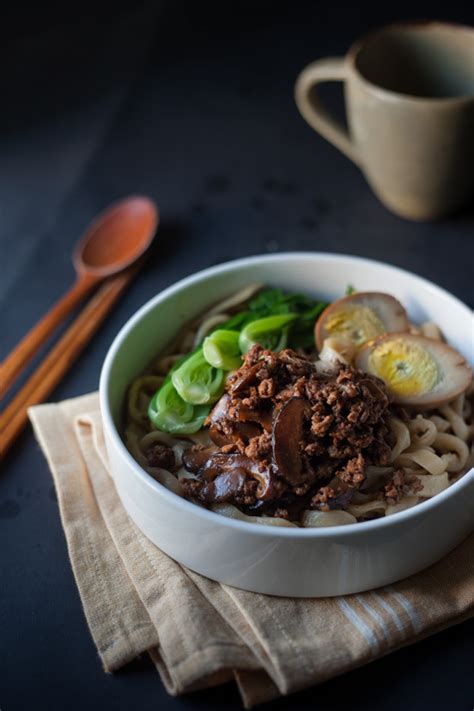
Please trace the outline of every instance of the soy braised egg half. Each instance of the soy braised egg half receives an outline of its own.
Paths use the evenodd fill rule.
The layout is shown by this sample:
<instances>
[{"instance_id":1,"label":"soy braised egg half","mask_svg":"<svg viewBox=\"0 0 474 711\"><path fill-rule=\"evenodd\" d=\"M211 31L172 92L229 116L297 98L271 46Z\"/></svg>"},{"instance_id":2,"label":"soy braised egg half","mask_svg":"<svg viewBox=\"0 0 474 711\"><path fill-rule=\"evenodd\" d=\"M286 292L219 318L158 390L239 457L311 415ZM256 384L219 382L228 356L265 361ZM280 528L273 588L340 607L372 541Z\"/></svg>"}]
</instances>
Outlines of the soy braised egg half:
<instances>
[{"instance_id":1,"label":"soy braised egg half","mask_svg":"<svg viewBox=\"0 0 474 711\"><path fill-rule=\"evenodd\" d=\"M424 337L403 332L404 333L388 333L373 340L360 349L355 358L355 365L366 372L376 376L384 381L395 402L402 405L423 410L431 409L451 401L467 389L472 379L472 371L461 354L443 342Z\"/></svg>"},{"instance_id":2,"label":"soy braised egg half","mask_svg":"<svg viewBox=\"0 0 474 711\"><path fill-rule=\"evenodd\" d=\"M357 349L366 343L386 333L407 331L410 324L405 310L399 301L391 295L379 292L358 292L349 296L339 299L326 308L317 321L315 329L315 339L318 350L322 349L324 341L329 337L341 338L351 341Z\"/></svg>"}]
</instances>

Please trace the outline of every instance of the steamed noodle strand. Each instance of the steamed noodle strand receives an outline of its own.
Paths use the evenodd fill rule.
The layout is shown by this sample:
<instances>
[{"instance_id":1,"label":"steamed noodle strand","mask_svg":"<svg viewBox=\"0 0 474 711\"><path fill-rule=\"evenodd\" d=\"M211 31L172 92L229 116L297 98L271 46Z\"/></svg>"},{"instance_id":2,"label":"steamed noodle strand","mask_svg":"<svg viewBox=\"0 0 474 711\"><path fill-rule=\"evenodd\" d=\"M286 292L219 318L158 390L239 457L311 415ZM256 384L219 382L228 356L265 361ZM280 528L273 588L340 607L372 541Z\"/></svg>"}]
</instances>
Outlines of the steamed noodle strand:
<instances>
[{"instance_id":1,"label":"steamed noodle strand","mask_svg":"<svg viewBox=\"0 0 474 711\"><path fill-rule=\"evenodd\" d=\"M230 504L212 504L212 510L233 519L243 521L265 525L280 527L296 527L296 524L282 518L265 516L250 516L243 513L236 507Z\"/></svg>"},{"instance_id":2,"label":"steamed noodle strand","mask_svg":"<svg viewBox=\"0 0 474 711\"><path fill-rule=\"evenodd\" d=\"M439 433L436 438L434 445L435 449L442 453L441 458L446 464L446 470L449 472L459 472L465 467L469 455L469 451L465 442L457 436L453 434L443 433Z\"/></svg>"},{"instance_id":3,"label":"steamed noodle strand","mask_svg":"<svg viewBox=\"0 0 474 711\"><path fill-rule=\"evenodd\" d=\"M416 445L422 447L430 447L434 442L438 433L435 423L427 419L420 415L418 415L407 424L410 436L410 447Z\"/></svg>"},{"instance_id":4,"label":"steamed noodle strand","mask_svg":"<svg viewBox=\"0 0 474 711\"><path fill-rule=\"evenodd\" d=\"M229 314L215 314L217 315L210 316L201 323L195 334L193 344L193 349L199 346L204 338L210 331L212 329L221 324L225 322L230 318Z\"/></svg>"},{"instance_id":5,"label":"steamed noodle strand","mask_svg":"<svg viewBox=\"0 0 474 711\"><path fill-rule=\"evenodd\" d=\"M146 424L148 419L147 414L148 404L150 399L163 382L164 378L159 376L149 375L138 377L133 383L129 389L128 398L128 413L131 419L138 424Z\"/></svg>"},{"instance_id":6,"label":"steamed noodle strand","mask_svg":"<svg viewBox=\"0 0 474 711\"><path fill-rule=\"evenodd\" d=\"M440 415L433 414L435 415L431 415L429 419L434 423L438 432L447 432L451 426L450 422Z\"/></svg>"},{"instance_id":7,"label":"steamed noodle strand","mask_svg":"<svg viewBox=\"0 0 474 711\"><path fill-rule=\"evenodd\" d=\"M419 502L419 498L416 496L409 496L407 495L400 500L397 504L389 505L387 507L385 513L386 516L392 515L398 513L415 505Z\"/></svg>"},{"instance_id":8,"label":"steamed noodle strand","mask_svg":"<svg viewBox=\"0 0 474 711\"><path fill-rule=\"evenodd\" d=\"M389 467L367 467L365 490L357 491L351 504L344 510L323 511L307 510L302 513L300 525L307 527L323 527L349 524L374 517L393 515L441 492L474 465L474 432L473 411L474 383L467 392L431 413L415 414L406 421L392 415L389 422L392 440L392 449ZM157 430L150 422L147 414L150 398L159 387L172 366L203 340L210 330L223 323L259 289L260 285L251 285L210 309L177 336L168 351L155 360L147 374L136 377L128 391L124 438L127 447L134 458L155 480L178 495L183 496L180 481L184 478L197 478L181 465L183 451L194 444L209 445L211 441L206 428L190 436L179 438ZM397 504L388 504L374 493L394 471L395 467L403 468L407 482L417 483L416 490L406 493ZM231 504L213 504L212 511L237 520L279 527L293 527L297 524L282 518L267 516L248 516ZM175 473L149 465L146 453L153 444L162 444L172 448L175 458ZM331 372L340 350L340 361L351 361L346 345L333 338L327 347L327 360L318 360L315 364L319 372ZM428 322L409 330L442 341L442 335L436 324Z\"/></svg>"},{"instance_id":9,"label":"steamed noodle strand","mask_svg":"<svg viewBox=\"0 0 474 711\"><path fill-rule=\"evenodd\" d=\"M224 300L218 303L210 309L201 317L200 322L212 315L228 311L244 304L258 291L262 288L262 285L255 283L245 287Z\"/></svg>"},{"instance_id":10,"label":"steamed noodle strand","mask_svg":"<svg viewBox=\"0 0 474 711\"><path fill-rule=\"evenodd\" d=\"M407 450L397 457L395 464L402 467L410 466L414 463L431 474L435 475L440 474L446 470L446 462L428 447L417 447L411 451Z\"/></svg>"},{"instance_id":11,"label":"steamed noodle strand","mask_svg":"<svg viewBox=\"0 0 474 711\"><path fill-rule=\"evenodd\" d=\"M444 418L449 422L454 434L463 441L467 441L469 434L469 427L462 414L462 407L457 406L457 402L455 401L450 405L440 407L440 411Z\"/></svg>"},{"instance_id":12,"label":"steamed noodle strand","mask_svg":"<svg viewBox=\"0 0 474 711\"><path fill-rule=\"evenodd\" d=\"M395 442L392 449L390 461L394 462L400 454L410 446L411 440L410 432L407 425L399 419L395 417L391 417L389 420L389 426L392 432Z\"/></svg>"}]
</instances>

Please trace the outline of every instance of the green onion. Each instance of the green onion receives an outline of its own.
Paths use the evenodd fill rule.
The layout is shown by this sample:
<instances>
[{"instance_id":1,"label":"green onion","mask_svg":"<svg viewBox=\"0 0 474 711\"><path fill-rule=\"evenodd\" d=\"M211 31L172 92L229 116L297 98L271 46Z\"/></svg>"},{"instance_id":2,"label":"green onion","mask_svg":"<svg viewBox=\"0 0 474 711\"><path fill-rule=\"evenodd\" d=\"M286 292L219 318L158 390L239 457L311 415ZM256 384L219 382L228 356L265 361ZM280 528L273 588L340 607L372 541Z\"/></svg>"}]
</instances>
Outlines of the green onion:
<instances>
[{"instance_id":1,"label":"green onion","mask_svg":"<svg viewBox=\"0 0 474 711\"><path fill-rule=\"evenodd\" d=\"M288 340L288 330L287 326L297 318L297 315L293 313L288 313L268 317L256 320L249 323L241 332L239 338L239 346L242 353L247 353L253 345L259 343L262 347L277 351L285 347Z\"/></svg>"},{"instance_id":2,"label":"green onion","mask_svg":"<svg viewBox=\"0 0 474 711\"><path fill-rule=\"evenodd\" d=\"M214 367L229 371L239 368L242 362L239 346L239 335L238 331L218 329L205 338L203 345L203 354L207 362Z\"/></svg>"},{"instance_id":3,"label":"green onion","mask_svg":"<svg viewBox=\"0 0 474 711\"><path fill-rule=\"evenodd\" d=\"M210 406L204 405L195 407L182 399L174 387L169 378L156 393L150 402L148 410L148 416L157 429L174 434L192 434L198 431L202 426L210 410Z\"/></svg>"},{"instance_id":4,"label":"green onion","mask_svg":"<svg viewBox=\"0 0 474 711\"><path fill-rule=\"evenodd\" d=\"M215 402L221 395L224 389L225 374L223 370L214 367L209 364L204 357L202 348L199 348L171 374L171 380L177 392L185 402L195 405L207 404Z\"/></svg>"}]
</instances>

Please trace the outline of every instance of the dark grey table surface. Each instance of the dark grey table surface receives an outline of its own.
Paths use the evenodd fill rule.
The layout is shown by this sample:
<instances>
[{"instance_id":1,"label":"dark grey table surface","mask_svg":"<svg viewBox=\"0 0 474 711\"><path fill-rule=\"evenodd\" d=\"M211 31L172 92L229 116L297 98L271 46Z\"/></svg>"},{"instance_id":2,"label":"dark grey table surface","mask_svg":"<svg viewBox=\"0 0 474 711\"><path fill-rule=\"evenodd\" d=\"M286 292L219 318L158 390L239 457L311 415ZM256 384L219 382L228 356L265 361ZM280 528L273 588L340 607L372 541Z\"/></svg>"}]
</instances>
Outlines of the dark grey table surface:
<instances>
[{"instance_id":1,"label":"dark grey table surface","mask_svg":"<svg viewBox=\"0 0 474 711\"><path fill-rule=\"evenodd\" d=\"M445 221L421 225L394 217L376 201L356 167L311 131L297 114L291 93L298 70L318 56L343 54L353 39L370 28L393 19L431 16L469 22L469 4L397 3L397 7L331 2L192 3L180 2L115 3L112 12L103 5L73 4L45 15L43 4L11 8L11 23L2 22L0 141L0 261L1 357L72 282L71 247L92 216L114 199L132 192L148 193L159 203L162 220L154 256L51 398L57 400L96 390L101 363L115 332L140 305L169 284L204 267L244 255L287 250L323 250L368 256L407 268L440 284L473 305L474 211L471 207ZM146 656L113 676L104 675L86 625L70 567L49 471L28 427L6 459L0 479L0 709L193 709L240 708L239 698L232 685L174 700L167 696ZM471 709L474 698L472 676L473 622L459 625L351 673L291 698L291 708L328 710ZM328 101L339 109L338 88L327 90ZM275 710L289 708L290 699L268 705Z\"/></svg>"}]
</instances>

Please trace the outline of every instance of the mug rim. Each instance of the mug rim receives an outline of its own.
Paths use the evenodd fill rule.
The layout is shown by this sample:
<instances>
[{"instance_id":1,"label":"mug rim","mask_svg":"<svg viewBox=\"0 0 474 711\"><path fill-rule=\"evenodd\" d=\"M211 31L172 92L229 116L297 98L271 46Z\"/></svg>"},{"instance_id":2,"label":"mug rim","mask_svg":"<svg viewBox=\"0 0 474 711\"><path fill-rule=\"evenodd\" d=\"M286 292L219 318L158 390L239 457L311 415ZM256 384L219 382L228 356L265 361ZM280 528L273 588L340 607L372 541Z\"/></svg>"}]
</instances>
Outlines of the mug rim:
<instances>
[{"instance_id":1,"label":"mug rim","mask_svg":"<svg viewBox=\"0 0 474 711\"><path fill-rule=\"evenodd\" d=\"M346 55L346 61L359 82L379 98L391 100L405 101L409 103L447 106L467 104L474 101L474 92L450 97L440 97L418 96L388 89L367 79L357 66L356 59L363 48L377 35L391 29L404 29L412 27L427 27L432 26L472 32L474 39L474 27L464 24L446 21L430 20L407 20L393 22L369 31L353 42Z\"/></svg>"}]
</instances>

